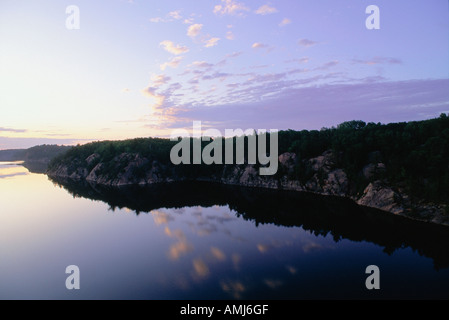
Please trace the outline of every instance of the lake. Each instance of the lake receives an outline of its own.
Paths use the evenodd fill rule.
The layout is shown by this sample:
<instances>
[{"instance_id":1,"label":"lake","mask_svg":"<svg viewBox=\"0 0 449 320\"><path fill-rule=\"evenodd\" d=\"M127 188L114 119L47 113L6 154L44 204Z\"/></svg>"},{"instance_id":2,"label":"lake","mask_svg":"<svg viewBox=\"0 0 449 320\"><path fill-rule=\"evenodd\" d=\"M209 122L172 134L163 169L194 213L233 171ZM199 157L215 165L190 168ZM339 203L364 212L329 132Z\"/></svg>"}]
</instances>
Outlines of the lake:
<instances>
[{"instance_id":1,"label":"lake","mask_svg":"<svg viewBox=\"0 0 449 320\"><path fill-rule=\"evenodd\" d=\"M113 189L66 181L52 181L46 175L31 173L20 164L2 162L0 168L0 299L258 299L449 299L449 228L414 221L358 206L343 199L291 192L253 189L198 183L177 183L144 188L136 187ZM66 289L66 267L76 264L80 273L80 290ZM364 282L370 275L364 271L371 265L378 265L380 289L368 290Z\"/></svg>"}]
</instances>

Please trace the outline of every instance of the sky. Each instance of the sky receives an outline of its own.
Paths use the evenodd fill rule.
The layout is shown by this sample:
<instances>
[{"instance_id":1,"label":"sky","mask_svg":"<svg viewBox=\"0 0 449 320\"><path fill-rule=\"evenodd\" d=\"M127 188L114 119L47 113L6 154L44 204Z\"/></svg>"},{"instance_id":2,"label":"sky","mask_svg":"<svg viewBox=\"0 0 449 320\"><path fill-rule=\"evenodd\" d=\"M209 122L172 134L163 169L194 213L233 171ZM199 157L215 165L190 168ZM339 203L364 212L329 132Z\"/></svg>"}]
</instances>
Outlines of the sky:
<instances>
[{"instance_id":1,"label":"sky","mask_svg":"<svg viewBox=\"0 0 449 320\"><path fill-rule=\"evenodd\" d=\"M214 128L224 133L224 129L277 129L312 130L335 126L347 120L388 123L429 119L449 112L449 2L445 0L271 0L168 0L164 1L138 0L55 1L51 0L0 0L0 149L25 148L44 143L73 144L101 140L117 140L141 137L168 137L177 128L192 129L193 121L201 121L203 129ZM378 19L372 20L374 11L366 11L369 5L378 6ZM367 19L369 25L378 22L378 29L367 28Z\"/></svg>"}]
</instances>

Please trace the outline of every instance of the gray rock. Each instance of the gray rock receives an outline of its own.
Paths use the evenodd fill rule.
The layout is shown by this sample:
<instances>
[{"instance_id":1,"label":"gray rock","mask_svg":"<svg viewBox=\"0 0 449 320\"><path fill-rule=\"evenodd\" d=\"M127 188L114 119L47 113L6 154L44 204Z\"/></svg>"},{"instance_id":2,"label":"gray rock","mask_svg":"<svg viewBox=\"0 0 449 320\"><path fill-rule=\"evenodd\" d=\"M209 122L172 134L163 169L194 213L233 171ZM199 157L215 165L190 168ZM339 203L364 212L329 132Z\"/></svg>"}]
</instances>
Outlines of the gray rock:
<instances>
[{"instance_id":1,"label":"gray rock","mask_svg":"<svg viewBox=\"0 0 449 320\"><path fill-rule=\"evenodd\" d=\"M404 214L404 209L400 202L401 196L389 187L384 185L380 181L376 181L369 184L365 189L363 195L357 202L360 205L362 205L380 209L382 210L391 212L395 214Z\"/></svg>"},{"instance_id":2,"label":"gray rock","mask_svg":"<svg viewBox=\"0 0 449 320\"><path fill-rule=\"evenodd\" d=\"M324 183L323 190L325 194L343 196L347 196L349 189L349 182L346 173L341 169L336 169L329 173L327 178Z\"/></svg>"},{"instance_id":3,"label":"gray rock","mask_svg":"<svg viewBox=\"0 0 449 320\"><path fill-rule=\"evenodd\" d=\"M281 154L278 158L280 165L286 167L290 167L295 165L296 161L296 155L295 153L288 152Z\"/></svg>"}]
</instances>

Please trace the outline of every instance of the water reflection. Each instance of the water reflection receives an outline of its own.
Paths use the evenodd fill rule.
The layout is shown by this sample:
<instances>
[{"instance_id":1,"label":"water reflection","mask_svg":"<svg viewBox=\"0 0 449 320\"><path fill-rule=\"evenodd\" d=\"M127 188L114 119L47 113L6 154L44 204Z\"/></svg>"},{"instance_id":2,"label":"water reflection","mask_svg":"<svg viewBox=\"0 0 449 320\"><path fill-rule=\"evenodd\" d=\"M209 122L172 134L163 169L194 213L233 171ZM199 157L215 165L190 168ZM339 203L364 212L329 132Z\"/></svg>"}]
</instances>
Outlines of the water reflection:
<instances>
[{"instance_id":1,"label":"water reflection","mask_svg":"<svg viewBox=\"0 0 449 320\"><path fill-rule=\"evenodd\" d=\"M345 239L358 242L367 241L383 247L383 251L390 255L397 249L410 247L421 255L432 259L436 269L449 267L449 227L413 221L376 210L360 207L344 199L283 191L257 189L218 185L206 183L185 183L168 184L146 187L107 188L100 186L53 179L54 184L63 187L75 197L83 197L108 203L111 210L126 208L133 211L138 215L144 212L151 213L156 224L164 227L164 233L175 240L167 254L170 259L176 260L194 249L181 229L173 229L168 226L175 218L166 212L165 208L182 215L185 207L195 207L191 215L195 219L186 222L196 235L206 235L220 231L235 240L243 241L242 235L236 235L225 225L237 217L253 222L257 226L263 224L271 224L288 227L299 227L316 235L331 235L335 243ZM209 276L211 261L229 261L226 255L219 247L211 247L208 259L201 257L193 258L192 265L194 276L199 279ZM220 282L222 289L236 297L246 290L241 282L230 280ZM290 245L273 240L257 244L257 249L262 254L272 249ZM228 206L237 214L233 216L225 212L214 215L202 213L201 208L211 207ZM304 253L320 250L321 244L310 241L301 246ZM241 261L241 255L234 253L229 256L234 269L238 271ZM275 288L282 284L279 279L270 279L264 280L266 287ZM294 266L286 265L286 271L294 275L298 271Z\"/></svg>"},{"instance_id":2,"label":"water reflection","mask_svg":"<svg viewBox=\"0 0 449 320\"><path fill-rule=\"evenodd\" d=\"M183 231L179 229L177 230L172 231L168 228L170 227L165 227L165 234L170 237L174 238L178 241L172 245L171 246L169 250L168 255L172 260L178 260L180 256L184 255L189 252L193 251L194 247L193 246L190 242L188 242L186 237Z\"/></svg>"},{"instance_id":3,"label":"water reflection","mask_svg":"<svg viewBox=\"0 0 449 320\"><path fill-rule=\"evenodd\" d=\"M48 166L48 163L44 162L34 161L27 161L22 163L22 167L23 165L29 172L39 174L45 174L47 170Z\"/></svg>"},{"instance_id":4,"label":"water reflection","mask_svg":"<svg viewBox=\"0 0 449 320\"><path fill-rule=\"evenodd\" d=\"M16 176L20 176L29 175L28 171L21 167L22 163L23 162L1 162L0 165L0 179L11 178Z\"/></svg>"},{"instance_id":5,"label":"water reflection","mask_svg":"<svg viewBox=\"0 0 449 320\"><path fill-rule=\"evenodd\" d=\"M9 178L17 176L27 175L29 173L23 172L16 172L12 173L0 173L0 179Z\"/></svg>"}]
</instances>

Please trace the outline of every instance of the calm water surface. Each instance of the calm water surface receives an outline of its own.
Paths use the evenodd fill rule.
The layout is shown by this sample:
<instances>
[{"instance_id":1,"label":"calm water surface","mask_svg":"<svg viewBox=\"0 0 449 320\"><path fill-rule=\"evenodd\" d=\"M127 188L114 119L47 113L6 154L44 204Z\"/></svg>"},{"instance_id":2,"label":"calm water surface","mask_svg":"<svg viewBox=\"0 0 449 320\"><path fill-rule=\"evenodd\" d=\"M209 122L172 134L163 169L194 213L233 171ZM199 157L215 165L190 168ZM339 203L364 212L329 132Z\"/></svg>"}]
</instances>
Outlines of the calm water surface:
<instances>
[{"instance_id":1,"label":"calm water surface","mask_svg":"<svg viewBox=\"0 0 449 320\"><path fill-rule=\"evenodd\" d=\"M195 184L168 185L148 188L107 189L93 186L50 181L46 175L32 173L18 164L0 162L0 299L345 299L364 298L409 299L449 299L449 228L413 222L372 210L363 210L345 201L302 194ZM67 290L65 268L70 265L78 265L81 274L80 290ZM365 268L373 264L380 268L380 290L367 290Z\"/></svg>"}]
</instances>

